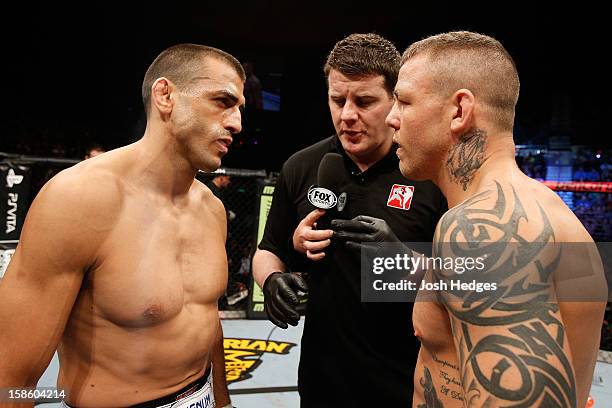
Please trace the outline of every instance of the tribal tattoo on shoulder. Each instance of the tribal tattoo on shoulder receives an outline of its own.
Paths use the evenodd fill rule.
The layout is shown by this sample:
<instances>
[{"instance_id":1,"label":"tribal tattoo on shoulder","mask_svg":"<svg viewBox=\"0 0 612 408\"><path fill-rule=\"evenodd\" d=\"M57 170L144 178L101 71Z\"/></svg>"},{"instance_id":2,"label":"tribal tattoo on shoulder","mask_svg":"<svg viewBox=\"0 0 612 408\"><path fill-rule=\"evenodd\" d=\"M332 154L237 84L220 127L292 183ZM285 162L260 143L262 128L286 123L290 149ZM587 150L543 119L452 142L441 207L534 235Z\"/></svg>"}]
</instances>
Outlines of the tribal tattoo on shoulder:
<instances>
[{"instance_id":1,"label":"tribal tattoo on shoulder","mask_svg":"<svg viewBox=\"0 0 612 408\"><path fill-rule=\"evenodd\" d=\"M434 257L473 258L480 257L486 266L481 270L471 270L461 274L447 269L434 269L434 278L449 284L438 292L439 299L448 311L460 365L460 374L465 403L469 407L497 406L512 407L576 407L576 383L569 357L567 341L552 283L552 276L559 265L561 250L555 243L554 231L545 211L538 203L539 212L527 213L514 188L510 184L503 187L496 181L496 187L478 194L448 212L441 221L434 242ZM467 283L471 281L496 283L497 289L491 291L459 290L449 283L458 279ZM539 229L527 239L518 227L535 221Z\"/></svg>"},{"instance_id":2,"label":"tribal tattoo on shoulder","mask_svg":"<svg viewBox=\"0 0 612 408\"><path fill-rule=\"evenodd\" d=\"M486 132L482 130L476 129L463 135L458 143L450 148L446 165L452 180L460 184L465 192L468 186L473 179L476 172L481 166L484 158L484 154L486 143Z\"/></svg>"}]
</instances>

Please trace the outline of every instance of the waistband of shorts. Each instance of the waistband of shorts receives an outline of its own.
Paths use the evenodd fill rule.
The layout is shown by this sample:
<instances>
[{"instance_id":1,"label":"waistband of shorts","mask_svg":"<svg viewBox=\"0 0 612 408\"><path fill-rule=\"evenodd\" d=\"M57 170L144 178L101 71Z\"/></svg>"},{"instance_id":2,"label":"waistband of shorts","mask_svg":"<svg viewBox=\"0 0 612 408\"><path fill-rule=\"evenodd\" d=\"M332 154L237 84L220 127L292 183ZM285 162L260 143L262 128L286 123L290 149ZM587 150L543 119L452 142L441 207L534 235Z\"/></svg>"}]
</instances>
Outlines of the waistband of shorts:
<instances>
[{"instance_id":1,"label":"waistband of shorts","mask_svg":"<svg viewBox=\"0 0 612 408\"><path fill-rule=\"evenodd\" d=\"M172 394L153 400L130 406L130 408L155 408L170 404L186 397L203 388L208 380L211 373L212 363L203 375L191 383Z\"/></svg>"},{"instance_id":2,"label":"waistband of shorts","mask_svg":"<svg viewBox=\"0 0 612 408\"><path fill-rule=\"evenodd\" d=\"M211 371L211 366L210 366L203 375L191 383L174 393L157 399L141 403L131 406L131 408L155 408L173 403L194 393L201 389L205 385L209 378ZM61 401L62 407L71 408L76 408L63 401Z\"/></svg>"}]
</instances>

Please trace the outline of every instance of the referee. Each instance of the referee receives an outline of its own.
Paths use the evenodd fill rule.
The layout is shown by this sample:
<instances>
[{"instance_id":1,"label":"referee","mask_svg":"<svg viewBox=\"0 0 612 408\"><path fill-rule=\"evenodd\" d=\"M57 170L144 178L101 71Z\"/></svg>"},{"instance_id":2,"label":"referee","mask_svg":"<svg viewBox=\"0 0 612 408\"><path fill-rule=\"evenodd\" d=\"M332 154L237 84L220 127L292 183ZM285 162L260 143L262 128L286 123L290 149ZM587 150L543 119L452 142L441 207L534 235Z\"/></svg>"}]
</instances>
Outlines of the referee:
<instances>
[{"instance_id":1,"label":"referee","mask_svg":"<svg viewBox=\"0 0 612 408\"><path fill-rule=\"evenodd\" d=\"M343 156L345 185L341 188L350 197L343 217L369 216L379 241L431 242L438 219L446 210L446 202L438 189L432 183L407 180L401 175L392 139L393 130L385 125L385 119L393 104L393 90L398 76L400 55L389 41L375 34L353 34L338 42L329 55L324 67L328 88L328 102L336 134L294 154L283 165L276 187L263 238L253 260L254 278L264 290L267 314L280 328L298 324L299 316L295 308L298 289L308 293L305 323L301 345L298 385L302 407L373 406L412 406L413 376L419 345L412 328L412 303L360 303L360 254L333 239L333 230L316 230L314 224L323 213L307 201L308 188L317 183L317 169L322 157L330 151ZM293 272L307 272L309 283ZM353 240L361 233L351 229Z\"/></svg>"}]
</instances>

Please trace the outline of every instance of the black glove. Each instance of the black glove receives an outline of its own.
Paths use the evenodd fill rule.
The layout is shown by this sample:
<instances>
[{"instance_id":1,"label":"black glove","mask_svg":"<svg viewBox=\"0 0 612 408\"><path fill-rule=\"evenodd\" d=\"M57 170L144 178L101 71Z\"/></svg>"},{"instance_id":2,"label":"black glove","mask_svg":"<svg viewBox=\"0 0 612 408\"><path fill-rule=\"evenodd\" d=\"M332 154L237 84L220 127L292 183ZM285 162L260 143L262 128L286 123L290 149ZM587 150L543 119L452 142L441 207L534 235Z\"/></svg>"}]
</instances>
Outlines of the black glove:
<instances>
[{"instance_id":1,"label":"black glove","mask_svg":"<svg viewBox=\"0 0 612 408\"><path fill-rule=\"evenodd\" d=\"M299 304L299 298L296 292L300 290L304 292L308 292L308 288L302 277L295 273L290 273L274 272L266 278L263 288L265 307L266 312L270 321L279 327L286 329L288 323L295 327L299 323L300 316L295 307Z\"/></svg>"},{"instance_id":2,"label":"black glove","mask_svg":"<svg viewBox=\"0 0 612 408\"><path fill-rule=\"evenodd\" d=\"M367 264L372 265L373 259L377 257L394 258L399 254L407 254L412 257L419 257L421 253L425 253L427 247L431 248L431 244L425 243L426 247L419 247L420 252L415 252L415 250L406 246L398 239L385 220L369 216L360 215L350 220L335 219L331 221L331 227L334 231L333 238L345 241L345 245L349 250L353 250L361 256L362 265ZM416 273L418 274L414 277L409 278L418 284L427 269L421 268L418 271L410 272L410 276Z\"/></svg>"},{"instance_id":3,"label":"black glove","mask_svg":"<svg viewBox=\"0 0 612 408\"><path fill-rule=\"evenodd\" d=\"M351 220L335 219L331 221L331 227L334 231L333 238L343 240L349 249L360 250L367 247L360 243L399 243L401 242L392 231L385 220L365 215L359 215Z\"/></svg>"}]
</instances>

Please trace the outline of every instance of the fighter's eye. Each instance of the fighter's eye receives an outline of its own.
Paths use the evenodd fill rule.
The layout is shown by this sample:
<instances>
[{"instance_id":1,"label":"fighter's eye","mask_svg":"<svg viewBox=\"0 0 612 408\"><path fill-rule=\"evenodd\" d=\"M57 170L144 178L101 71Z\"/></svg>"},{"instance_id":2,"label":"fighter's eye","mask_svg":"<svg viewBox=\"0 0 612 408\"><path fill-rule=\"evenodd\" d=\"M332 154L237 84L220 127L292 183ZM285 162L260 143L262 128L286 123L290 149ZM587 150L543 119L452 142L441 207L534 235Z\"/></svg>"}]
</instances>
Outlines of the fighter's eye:
<instances>
[{"instance_id":1,"label":"fighter's eye","mask_svg":"<svg viewBox=\"0 0 612 408\"><path fill-rule=\"evenodd\" d=\"M233 106L233 102L230 98L224 97L220 97L215 99L226 108L228 108Z\"/></svg>"},{"instance_id":2,"label":"fighter's eye","mask_svg":"<svg viewBox=\"0 0 612 408\"><path fill-rule=\"evenodd\" d=\"M405 98L396 98L396 100L398 104L403 106L404 105L408 105L409 103L407 99Z\"/></svg>"},{"instance_id":3,"label":"fighter's eye","mask_svg":"<svg viewBox=\"0 0 612 408\"><path fill-rule=\"evenodd\" d=\"M405 98L400 97L398 93L396 92L394 92L394 98L395 102L400 106L403 105L407 105L408 103Z\"/></svg>"}]
</instances>

